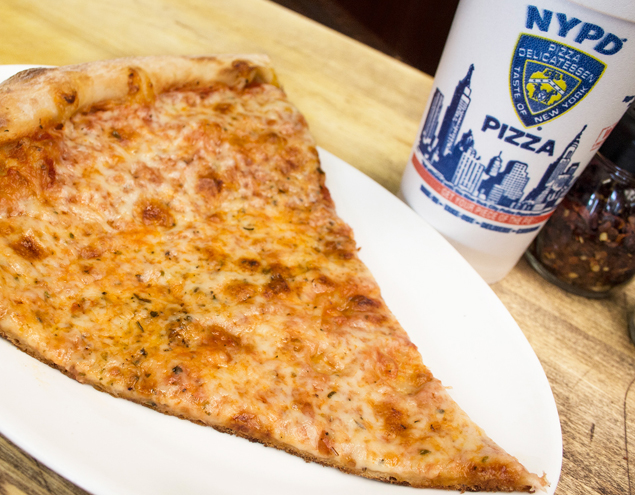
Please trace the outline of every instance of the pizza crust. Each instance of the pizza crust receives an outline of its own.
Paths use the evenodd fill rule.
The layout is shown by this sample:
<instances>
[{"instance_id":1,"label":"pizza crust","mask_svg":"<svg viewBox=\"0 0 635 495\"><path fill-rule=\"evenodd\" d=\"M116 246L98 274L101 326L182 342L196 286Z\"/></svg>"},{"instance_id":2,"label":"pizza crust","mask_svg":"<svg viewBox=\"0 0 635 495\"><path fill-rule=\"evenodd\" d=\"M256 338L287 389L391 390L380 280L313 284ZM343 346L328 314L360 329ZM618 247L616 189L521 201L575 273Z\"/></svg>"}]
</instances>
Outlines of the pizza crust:
<instances>
[{"instance_id":1,"label":"pizza crust","mask_svg":"<svg viewBox=\"0 0 635 495\"><path fill-rule=\"evenodd\" d=\"M0 85L0 144L7 143L28 135L42 128L63 122L74 114L104 102L121 100L125 98L138 98L150 100L157 94L180 87L219 83L234 87L242 87L251 83L266 83L279 86L277 78L267 55L217 55L219 56L191 57L163 56L153 57L131 57L56 68L35 68L20 72Z\"/></svg>"}]
</instances>

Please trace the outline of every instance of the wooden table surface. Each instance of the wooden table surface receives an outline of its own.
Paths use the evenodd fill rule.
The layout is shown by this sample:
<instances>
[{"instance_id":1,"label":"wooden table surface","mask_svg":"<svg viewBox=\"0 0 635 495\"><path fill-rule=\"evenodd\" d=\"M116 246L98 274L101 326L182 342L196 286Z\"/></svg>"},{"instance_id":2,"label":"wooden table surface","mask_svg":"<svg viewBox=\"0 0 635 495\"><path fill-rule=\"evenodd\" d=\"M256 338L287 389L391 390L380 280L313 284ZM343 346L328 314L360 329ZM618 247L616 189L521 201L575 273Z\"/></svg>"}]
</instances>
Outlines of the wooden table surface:
<instances>
[{"instance_id":1,"label":"wooden table surface","mask_svg":"<svg viewBox=\"0 0 635 495\"><path fill-rule=\"evenodd\" d=\"M0 5L0 64L66 64L132 55L235 53L265 52L270 55L288 95L306 116L318 144L367 174L395 194L433 81L429 76L298 15L265 0L111 0L104 2L73 1L1 0ZM635 448L635 376L635 346L629 341L626 330L629 308L635 304L635 284L605 300L589 300L567 294L542 280L523 260L509 276L492 287L519 324L540 359L552 387L560 415L564 446L563 470L556 494L629 494L635 479L635 455L628 459L628 447ZM86 493L37 462L0 435L0 495Z\"/></svg>"}]
</instances>

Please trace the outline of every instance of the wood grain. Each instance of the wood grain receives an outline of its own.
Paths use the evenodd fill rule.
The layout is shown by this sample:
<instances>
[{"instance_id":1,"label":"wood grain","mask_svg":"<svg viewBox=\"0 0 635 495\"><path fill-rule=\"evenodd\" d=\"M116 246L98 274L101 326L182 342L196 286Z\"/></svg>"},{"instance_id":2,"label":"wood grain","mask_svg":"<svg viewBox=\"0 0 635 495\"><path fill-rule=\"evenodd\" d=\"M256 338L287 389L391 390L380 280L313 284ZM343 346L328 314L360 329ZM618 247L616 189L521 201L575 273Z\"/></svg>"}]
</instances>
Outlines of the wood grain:
<instances>
[{"instance_id":1,"label":"wood grain","mask_svg":"<svg viewBox=\"0 0 635 495\"><path fill-rule=\"evenodd\" d=\"M550 382L560 416L563 435L563 472L557 494L633 494L629 474L627 438L631 438L629 450L635 452L635 387L631 387L635 376L635 348L627 336L627 318L634 304L635 292L632 285L608 299L590 300L569 294L547 283L523 259L508 277L492 287L520 325L539 358ZM635 474L635 455L630 462L630 475Z\"/></svg>"},{"instance_id":2,"label":"wood grain","mask_svg":"<svg viewBox=\"0 0 635 495\"><path fill-rule=\"evenodd\" d=\"M44 466L29 455L19 449L5 437L0 434L0 495L83 495L87 493Z\"/></svg>"},{"instance_id":3,"label":"wood grain","mask_svg":"<svg viewBox=\"0 0 635 495\"><path fill-rule=\"evenodd\" d=\"M131 55L265 52L271 56L289 97L305 114L319 145L363 171L392 192L397 192L433 79L411 67L265 0L113 0L108 2L13 0L0 1L0 64L66 64ZM620 495L633 492L635 478L635 348L628 338L625 327L629 311L635 304L635 286L631 285L608 299L593 301L570 295L544 281L522 260L509 276L492 287L519 324L540 359L552 387L561 418L564 444L563 472L556 494ZM63 495L85 493L50 471L0 436L0 495L54 493Z\"/></svg>"}]
</instances>

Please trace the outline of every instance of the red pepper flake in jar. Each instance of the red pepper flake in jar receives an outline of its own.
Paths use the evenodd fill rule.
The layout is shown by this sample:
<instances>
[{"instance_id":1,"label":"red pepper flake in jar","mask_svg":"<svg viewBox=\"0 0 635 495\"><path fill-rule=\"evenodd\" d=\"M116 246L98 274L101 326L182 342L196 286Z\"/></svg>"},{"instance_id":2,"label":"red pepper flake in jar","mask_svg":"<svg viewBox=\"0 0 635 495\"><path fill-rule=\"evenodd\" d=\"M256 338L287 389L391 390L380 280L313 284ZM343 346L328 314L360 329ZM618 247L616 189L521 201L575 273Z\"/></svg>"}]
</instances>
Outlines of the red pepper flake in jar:
<instances>
[{"instance_id":1,"label":"red pepper flake in jar","mask_svg":"<svg viewBox=\"0 0 635 495\"><path fill-rule=\"evenodd\" d=\"M635 274L635 115L630 109L607 141L589 164L538 235L526 254L527 258L535 269L548 280L569 291L587 297L605 297L611 289L629 282Z\"/></svg>"}]
</instances>

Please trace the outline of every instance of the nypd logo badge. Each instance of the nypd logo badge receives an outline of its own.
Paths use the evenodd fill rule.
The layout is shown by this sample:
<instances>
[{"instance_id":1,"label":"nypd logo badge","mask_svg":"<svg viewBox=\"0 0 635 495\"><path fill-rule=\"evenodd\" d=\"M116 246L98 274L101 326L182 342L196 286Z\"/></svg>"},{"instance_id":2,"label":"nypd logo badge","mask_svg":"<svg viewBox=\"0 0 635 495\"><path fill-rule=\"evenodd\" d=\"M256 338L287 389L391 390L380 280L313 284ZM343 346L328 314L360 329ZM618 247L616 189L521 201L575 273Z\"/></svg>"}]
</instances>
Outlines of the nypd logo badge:
<instances>
[{"instance_id":1,"label":"nypd logo badge","mask_svg":"<svg viewBox=\"0 0 635 495\"><path fill-rule=\"evenodd\" d=\"M579 50L552 40L526 34L522 34L519 38L513 54L510 72L510 86L512 101L517 114L525 127L530 127L543 124L560 116L572 108L590 92L604 72L606 65L595 58Z\"/></svg>"}]
</instances>

